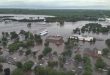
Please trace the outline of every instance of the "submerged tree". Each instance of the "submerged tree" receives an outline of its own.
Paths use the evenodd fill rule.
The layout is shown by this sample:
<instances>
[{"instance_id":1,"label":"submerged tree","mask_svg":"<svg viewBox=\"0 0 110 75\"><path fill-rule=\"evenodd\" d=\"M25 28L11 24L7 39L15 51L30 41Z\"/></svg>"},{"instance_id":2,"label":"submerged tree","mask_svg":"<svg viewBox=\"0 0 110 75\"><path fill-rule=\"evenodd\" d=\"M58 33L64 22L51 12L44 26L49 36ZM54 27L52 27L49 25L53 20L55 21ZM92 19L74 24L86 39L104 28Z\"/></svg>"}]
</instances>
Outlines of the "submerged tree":
<instances>
[{"instance_id":1,"label":"submerged tree","mask_svg":"<svg viewBox=\"0 0 110 75\"><path fill-rule=\"evenodd\" d=\"M81 62L82 60L82 58L80 54L76 54L74 58L77 62Z\"/></svg>"},{"instance_id":2,"label":"submerged tree","mask_svg":"<svg viewBox=\"0 0 110 75\"><path fill-rule=\"evenodd\" d=\"M43 51L43 55L46 55L52 51L52 48L48 47L45 47Z\"/></svg>"},{"instance_id":3,"label":"submerged tree","mask_svg":"<svg viewBox=\"0 0 110 75\"><path fill-rule=\"evenodd\" d=\"M106 63L104 62L102 58L98 58L96 61L95 67L97 68L95 69L100 69L98 68L104 69L106 67Z\"/></svg>"},{"instance_id":4,"label":"submerged tree","mask_svg":"<svg viewBox=\"0 0 110 75\"><path fill-rule=\"evenodd\" d=\"M13 70L11 74L12 75L24 75L24 73L22 69L16 68L18 69Z\"/></svg>"},{"instance_id":5,"label":"submerged tree","mask_svg":"<svg viewBox=\"0 0 110 75\"><path fill-rule=\"evenodd\" d=\"M110 39L107 39L105 42L108 47L110 48Z\"/></svg>"},{"instance_id":6,"label":"submerged tree","mask_svg":"<svg viewBox=\"0 0 110 75\"><path fill-rule=\"evenodd\" d=\"M23 68L24 71L28 71L31 70L31 69L34 64L34 62L32 61L28 61L24 63Z\"/></svg>"},{"instance_id":7,"label":"submerged tree","mask_svg":"<svg viewBox=\"0 0 110 75\"><path fill-rule=\"evenodd\" d=\"M3 66L4 65L0 64L0 72L4 71L3 70Z\"/></svg>"},{"instance_id":8,"label":"submerged tree","mask_svg":"<svg viewBox=\"0 0 110 75\"><path fill-rule=\"evenodd\" d=\"M108 48L104 48L102 51L102 53L104 56L108 56L108 55L110 51Z\"/></svg>"}]
</instances>

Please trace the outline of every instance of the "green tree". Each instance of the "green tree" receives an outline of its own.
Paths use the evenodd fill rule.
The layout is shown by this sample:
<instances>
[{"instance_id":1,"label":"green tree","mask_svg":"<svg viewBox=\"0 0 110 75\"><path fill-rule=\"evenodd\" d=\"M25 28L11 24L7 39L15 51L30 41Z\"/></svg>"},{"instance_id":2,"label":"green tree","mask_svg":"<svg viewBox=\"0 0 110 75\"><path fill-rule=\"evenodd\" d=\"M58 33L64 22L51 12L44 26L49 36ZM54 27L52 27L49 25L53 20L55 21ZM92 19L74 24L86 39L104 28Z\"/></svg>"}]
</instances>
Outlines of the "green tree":
<instances>
[{"instance_id":1,"label":"green tree","mask_svg":"<svg viewBox=\"0 0 110 75\"><path fill-rule=\"evenodd\" d=\"M37 67L36 69L35 67L35 75L74 75L74 73L73 72L69 72L59 71L53 70L55 69L44 67L46 68L41 67Z\"/></svg>"},{"instance_id":2,"label":"green tree","mask_svg":"<svg viewBox=\"0 0 110 75\"><path fill-rule=\"evenodd\" d=\"M20 30L20 33L19 34L25 35L26 32L24 30Z\"/></svg>"},{"instance_id":3,"label":"green tree","mask_svg":"<svg viewBox=\"0 0 110 75\"><path fill-rule=\"evenodd\" d=\"M4 65L0 64L0 72L4 71L3 70L3 66Z\"/></svg>"},{"instance_id":4,"label":"green tree","mask_svg":"<svg viewBox=\"0 0 110 75\"><path fill-rule=\"evenodd\" d=\"M9 40L5 37L3 37L2 40L3 41L7 42Z\"/></svg>"},{"instance_id":5,"label":"green tree","mask_svg":"<svg viewBox=\"0 0 110 75\"><path fill-rule=\"evenodd\" d=\"M98 68L104 69L106 67L106 63L104 62L102 58L98 58L96 61L95 65L96 69L100 69Z\"/></svg>"},{"instance_id":6,"label":"green tree","mask_svg":"<svg viewBox=\"0 0 110 75\"><path fill-rule=\"evenodd\" d=\"M45 47L48 47L49 46L49 42L48 41L44 43Z\"/></svg>"},{"instance_id":7,"label":"green tree","mask_svg":"<svg viewBox=\"0 0 110 75\"><path fill-rule=\"evenodd\" d=\"M56 50L55 52L54 50L53 55L57 55L56 56L58 55Z\"/></svg>"},{"instance_id":8,"label":"green tree","mask_svg":"<svg viewBox=\"0 0 110 75\"><path fill-rule=\"evenodd\" d=\"M76 61L81 62L82 60L82 58L80 54L76 54L74 58Z\"/></svg>"},{"instance_id":9,"label":"green tree","mask_svg":"<svg viewBox=\"0 0 110 75\"><path fill-rule=\"evenodd\" d=\"M83 58L84 66L84 71L83 75L92 75L92 67L90 58L88 56L84 56Z\"/></svg>"},{"instance_id":10,"label":"green tree","mask_svg":"<svg viewBox=\"0 0 110 75\"><path fill-rule=\"evenodd\" d=\"M110 47L110 39L107 39L105 42L108 47Z\"/></svg>"},{"instance_id":11,"label":"green tree","mask_svg":"<svg viewBox=\"0 0 110 75\"><path fill-rule=\"evenodd\" d=\"M109 54L110 50L108 48L104 48L102 51L102 53L105 57L106 56Z\"/></svg>"},{"instance_id":12,"label":"green tree","mask_svg":"<svg viewBox=\"0 0 110 75\"><path fill-rule=\"evenodd\" d=\"M24 73L22 69L17 69L19 68L15 69L14 72L13 70L11 75L24 75Z\"/></svg>"},{"instance_id":13,"label":"green tree","mask_svg":"<svg viewBox=\"0 0 110 75\"><path fill-rule=\"evenodd\" d=\"M90 71L84 71L83 75L92 75L92 72Z\"/></svg>"},{"instance_id":14,"label":"green tree","mask_svg":"<svg viewBox=\"0 0 110 75\"><path fill-rule=\"evenodd\" d=\"M15 32L10 32L11 38L12 40L15 39L19 38L18 34Z\"/></svg>"},{"instance_id":15,"label":"green tree","mask_svg":"<svg viewBox=\"0 0 110 75\"><path fill-rule=\"evenodd\" d=\"M7 46L7 42L3 41L2 43L3 47L6 47Z\"/></svg>"},{"instance_id":16,"label":"green tree","mask_svg":"<svg viewBox=\"0 0 110 75\"><path fill-rule=\"evenodd\" d=\"M107 75L110 75L110 70L109 68Z\"/></svg>"},{"instance_id":17,"label":"green tree","mask_svg":"<svg viewBox=\"0 0 110 75\"><path fill-rule=\"evenodd\" d=\"M43 41L42 40L41 36L36 34L34 35L36 43L38 44L42 44Z\"/></svg>"},{"instance_id":18,"label":"green tree","mask_svg":"<svg viewBox=\"0 0 110 75\"><path fill-rule=\"evenodd\" d=\"M31 55L31 49L28 49L25 54L26 54L27 57L30 53Z\"/></svg>"},{"instance_id":19,"label":"green tree","mask_svg":"<svg viewBox=\"0 0 110 75\"><path fill-rule=\"evenodd\" d=\"M31 47L35 46L34 45L34 40L27 40L26 44L28 48Z\"/></svg>"},{"instance_id":20,"label":"green tree","mask_svg":"<svg viewBox=\"0 0 110 75\"><path fill-rule=\"evenodd\" d=\"M6 33L6 37L9 37L9 33L7 31Z\"/></svg>"},{"instance_id":21,"label":"green tree","mask_svg":"<svg viewBox=\"0 0 110 75\"><path fill-rule=\"evenodd\" d=\"M52 51L52 48L48 47L45 47L43 51L43 54L46 55Z\"/></svg>"},{"instance_id":22,"label":"green tree","mask_svg":"<svg viewBox=\"0 0 110 75\"><path fill-rule=\"evenodd\" d=\"M38 55L38 60L41 60L43 58L43 54L39 54L41 55Z\"/></svg>"},{"instance_id":23,"label":"green tree","mask_svg":"<svg viewBox=\"0 0 110 75\"><path fill-rule=\"evenodd\" d=\"M48 64L49 67L53 68L58 66L58 62L56 61L49 61Z\"/></svg>"},{"instance_id":24,"label":"green tree","mask_svg":"<svg viewBox=\"0 0 110 75\"><path fill-rule=\"evenodd\" d=\"M32 61L28 61L24 63L23 68L24 71L28 71L31 70L31 69L34 64L34 62Z\"/></svg>"},{"instance_id":25,"label":"green tree","mask_svg":"<svg viewBox=\"0 0 110 75\"><path fill-rule=\"evenodd\" d=\"M18 68L22 68L23 66L24 65L20 62L16 62L17 69Z\"/></svg>"},{"instance_id":26,"label":"green tree","mask_svg":"<svg viewBox=\"0 0 110 75\"><path fill-rule=\"evenodd\" d=\"M17 43L13 43L8 46L9 52L14 52L18 50L19 48L18 44Z\"/></svg>"}]
</instances>

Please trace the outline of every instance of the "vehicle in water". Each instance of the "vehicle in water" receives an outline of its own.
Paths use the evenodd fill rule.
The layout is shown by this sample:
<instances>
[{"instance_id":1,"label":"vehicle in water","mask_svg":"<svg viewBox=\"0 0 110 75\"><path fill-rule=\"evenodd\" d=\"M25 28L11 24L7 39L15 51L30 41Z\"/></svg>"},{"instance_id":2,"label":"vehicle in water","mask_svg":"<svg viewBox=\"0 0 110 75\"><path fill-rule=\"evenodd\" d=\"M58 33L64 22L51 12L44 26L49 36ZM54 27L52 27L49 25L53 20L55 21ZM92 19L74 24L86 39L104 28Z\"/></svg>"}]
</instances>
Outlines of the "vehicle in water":
<instances>
[{"instance_id":1,"label":"vehicle in water","mask_svg":"<svg viewBox=\"0 0 110 75\"><path fill-rule=\"evenodd\" d=\"M40 31L40 36L44 36L48 34L48 32L49 31L45 30L41 32Z\"/></svg>"}]
</instances>

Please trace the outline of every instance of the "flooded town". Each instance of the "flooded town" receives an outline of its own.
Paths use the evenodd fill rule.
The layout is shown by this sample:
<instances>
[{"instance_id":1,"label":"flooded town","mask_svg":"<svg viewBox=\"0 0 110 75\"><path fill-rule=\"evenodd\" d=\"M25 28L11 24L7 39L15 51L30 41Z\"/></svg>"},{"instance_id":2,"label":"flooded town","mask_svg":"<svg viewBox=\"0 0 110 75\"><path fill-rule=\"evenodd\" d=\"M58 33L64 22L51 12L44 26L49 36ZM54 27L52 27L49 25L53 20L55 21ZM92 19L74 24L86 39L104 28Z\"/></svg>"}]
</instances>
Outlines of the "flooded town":
<instances>
[{"instance_id":1,"label":"flooded town","mask_svg":"<svg viewBox=\"0 0 110 75\"><path fill-rule=\"evenodd\" d=\"M68 22L64 21L63 23L57 21L55 22L47 22L46 16L47 17L53 18L56 16L42 15L30 15L4 14L0 14L0 75L49 75L53 75L53 71L58 72L59 75L62 75L67 73L67 75L78 75L107 75L108 72L110 68L110 48L109 50L110 44L110 21L107 17L107 19L103 21L96 20L98 21L87 21L85 20L73 22ZM52 74L45 74L50 72L47 70L52 71ZM93 30L94 25L97 30ZM99 26L100 28L99 32L98 30ZM63 73L59 73L58 71L62 72ZM102 29L106 28L105 29L105 30Z\"/></svg>"}]
</instances>

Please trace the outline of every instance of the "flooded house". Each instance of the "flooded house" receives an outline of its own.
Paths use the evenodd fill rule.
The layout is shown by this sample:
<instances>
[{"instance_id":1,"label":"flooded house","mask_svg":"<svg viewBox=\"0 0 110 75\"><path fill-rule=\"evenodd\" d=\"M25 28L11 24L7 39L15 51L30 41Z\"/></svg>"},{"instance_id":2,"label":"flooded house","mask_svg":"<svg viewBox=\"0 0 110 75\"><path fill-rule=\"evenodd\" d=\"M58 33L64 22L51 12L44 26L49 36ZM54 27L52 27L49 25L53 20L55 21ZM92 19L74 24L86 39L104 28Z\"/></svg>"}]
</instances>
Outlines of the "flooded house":
<instances>
[{"instance_id":1,"label":"flooded house","mask_svg":"<svg viewBox=\"0 0 110 75\"><path fill-rule=\"evenodd\" d=\"M90 42L90 41L94 39L94 38L89 36L83 35L71 35L73 36L69 36L71 37L69 38L78 39L81 41L84 41L82 40L86 41Z\"/></svg>"},{"instance_id":2,"label":"flooded house","mask_svg":"<svg viewBox=\"0 0 110 75\"><path fill-rule=\"evenodd\" d=\"M97 58L97 57L101 57L102 55L102 51L95 48L92 50L91 50L88 48L84 50L84 55L86 55Z\"/></svg>"},{"instance_id":3,"label":"flooded house","mask_svg":"<svg viewBox=\"0 0 110 75\"><path fill-rule=\"evenodd\" d=\"M110 22L110 18L106 18L106 21L109 22Z\"/></svg>"},{"instance_id":4,"label":"flooded house","mask_svg":"<svg viewBox=\"0 0 110 75\"><path fill-rule=\"evenodd\" d=\"M57 36L50 36L46 37L46 41L47 41L51 43L55 43L56 45L60 45L64 43L63 37L61 36L55 35Z\"/></svg>"}]
</instances>

